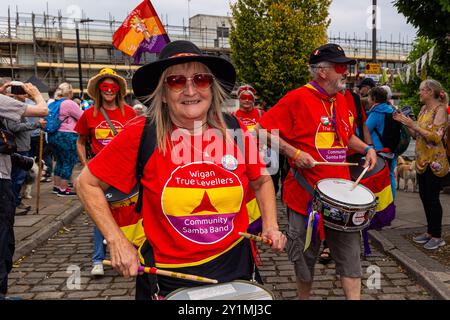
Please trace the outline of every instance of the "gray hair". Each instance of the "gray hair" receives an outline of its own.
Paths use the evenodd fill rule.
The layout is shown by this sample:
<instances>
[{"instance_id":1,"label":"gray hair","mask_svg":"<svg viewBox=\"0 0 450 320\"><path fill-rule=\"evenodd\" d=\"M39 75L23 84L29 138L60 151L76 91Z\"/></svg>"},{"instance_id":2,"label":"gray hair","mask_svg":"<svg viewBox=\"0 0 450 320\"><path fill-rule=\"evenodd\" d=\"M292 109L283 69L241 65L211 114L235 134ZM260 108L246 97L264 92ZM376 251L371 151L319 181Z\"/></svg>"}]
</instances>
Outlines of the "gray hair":
<instances>
[{"instance_id":1,"label":"gray hair","mask_svg":"<svg viewBox=\"0 0 450 320\"><path fill-rule=\"evenodd\" d=\"M63 97L68 97L73 94L73 89L71 84L66 82L62 82L58 87L55 92L55 98L58 99L65 98Z\"/></svg>"},{"instance_id":2,"label":"gray hair","mask_svg":"<svg viewBox=\"0 0 450 320\"><path fill-rule=\"evenodd\" d=\"M332 63L325 61L323 61L316 64L309 65L309 69L310 75L312 79L317 79L318 75L318 70L323 67L331 67L332 65Z\"/></svg>"}]
</instances>

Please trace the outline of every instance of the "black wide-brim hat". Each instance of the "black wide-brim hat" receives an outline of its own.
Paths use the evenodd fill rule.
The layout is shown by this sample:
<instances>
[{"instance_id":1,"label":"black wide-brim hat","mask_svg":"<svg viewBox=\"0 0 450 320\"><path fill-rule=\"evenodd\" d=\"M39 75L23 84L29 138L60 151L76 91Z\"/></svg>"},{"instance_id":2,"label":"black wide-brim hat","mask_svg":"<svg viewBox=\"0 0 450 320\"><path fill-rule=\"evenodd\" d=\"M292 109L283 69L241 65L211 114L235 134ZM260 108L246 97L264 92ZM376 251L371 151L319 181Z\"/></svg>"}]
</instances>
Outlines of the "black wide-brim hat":
<instances>
[{"instance_id":1,"label":"black wide-brim hat","mask_svg":"<svg viewBox=\"0 0 450 320\"><path fill-rule=\"evenodd\" d=\"M218 56L204 55L196 45L189 41L182 40L178 40L169 43L164 47L159 56L158 60L140 67L133 76L132 81L132 86L134 94L138 100L142 101L156 89L162 74L167 68L174 65L192 62L198 62L202 63L208 67L227 93L231 92L234 86L236 78L236 72L234 67L231 62Z\"/></svg>"}]
</instances>

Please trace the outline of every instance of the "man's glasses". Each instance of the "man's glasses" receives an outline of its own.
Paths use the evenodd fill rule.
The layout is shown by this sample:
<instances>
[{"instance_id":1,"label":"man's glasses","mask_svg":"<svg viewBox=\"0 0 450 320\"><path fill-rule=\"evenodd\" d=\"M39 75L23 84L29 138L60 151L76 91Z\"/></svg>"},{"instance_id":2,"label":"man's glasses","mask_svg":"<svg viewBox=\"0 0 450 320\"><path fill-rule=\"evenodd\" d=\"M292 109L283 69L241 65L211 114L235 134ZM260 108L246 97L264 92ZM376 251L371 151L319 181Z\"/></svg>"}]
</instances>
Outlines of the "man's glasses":
<instances>
[{"instance_id":1,"label":"man's glasses","mask_svg":"<svg viewBox=\"0 0 450 320\"><path fill-rule=\"evenodd\" d=\"M191 77L187 77L183 75L171 75L165 78L165 83L167 84L168 88L174 91L179 92L183 91L186 86L188 80L191 80L195 88L201 90L205 90L211 87L213 83L214 79L214 75L207 73L197 73Z\"/></svg>"},{"instance_id":2,"label":"man's glasses","mask_svg":"<svg viewBox=\"0 0 450 320\"><path fill-rule=\"evenodd\" d=\"M346 64L342 64L336 63L332 65L334 66L315 66L318 68L333 68L337 74L343 74L348 71L348 65Z\"/></svg>"},{"instance_id":3,"label":"man's glasses","mask_svg":"<svg viewBox=\"0 0 450 320\"><path fill-rule=\"evenodd\" d=\"M114 83L108 83L104 82L99 85L99 89L102 91L106 91L104 92L110 91L114 93L117 93L119 90L119 85L118 85Z\"/></svg>"}]
</instances>

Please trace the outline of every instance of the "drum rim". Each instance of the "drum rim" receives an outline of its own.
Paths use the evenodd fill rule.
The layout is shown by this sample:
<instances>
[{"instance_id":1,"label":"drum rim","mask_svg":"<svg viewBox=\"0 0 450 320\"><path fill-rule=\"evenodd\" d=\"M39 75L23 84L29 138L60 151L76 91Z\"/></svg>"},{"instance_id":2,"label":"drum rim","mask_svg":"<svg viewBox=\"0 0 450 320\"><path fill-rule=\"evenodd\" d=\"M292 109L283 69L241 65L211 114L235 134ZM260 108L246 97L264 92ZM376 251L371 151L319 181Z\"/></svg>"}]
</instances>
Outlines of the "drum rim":
<instances>
[{"instance_id":1,"label":"drum rim","mask_svg":"<svg viewBox=\"0 0 450 320\"><path fill-rule=\"evenodd\" d=\"M319 197L323 196L328 200L335 203L337 205L341 205L350 208L359 208L363 209L366 208L370 208L375 204L376 206L377 198L373 192L365 186L360 184L357 185L361 187L368 191L373 197L373 201L367 204L358 204L360 205L353 204L349 204L332 198L328 196L321 191L319 190L319 186L318 186L321 181L330 180L337 180L348 181L353 182L353 181L345 179L339 178L326 178L319 180L316 184L315 192L318 193Z\"/></svg>"},{"instance_id":2,"label":"drum rim","mask_svg":"<svg viewBox=\"0 0 450 320\"><path fill-rule=\"evenodd\" d=\"M170 297L175 295L177 293L185 290L192 289L199 289L207 287L211 287L215 286L222 285L239 282L241 283L250 284L256 286L269 293L273 300L276 300L275 297L274 293L262 285L256 282L255 282L248 280L239 279L231 281L218 283L217 284L203 285L202 285L194 287L185 287L179 288L171 292L164 297L164 300L166 300Z\"/></svg>"}]
</instances>

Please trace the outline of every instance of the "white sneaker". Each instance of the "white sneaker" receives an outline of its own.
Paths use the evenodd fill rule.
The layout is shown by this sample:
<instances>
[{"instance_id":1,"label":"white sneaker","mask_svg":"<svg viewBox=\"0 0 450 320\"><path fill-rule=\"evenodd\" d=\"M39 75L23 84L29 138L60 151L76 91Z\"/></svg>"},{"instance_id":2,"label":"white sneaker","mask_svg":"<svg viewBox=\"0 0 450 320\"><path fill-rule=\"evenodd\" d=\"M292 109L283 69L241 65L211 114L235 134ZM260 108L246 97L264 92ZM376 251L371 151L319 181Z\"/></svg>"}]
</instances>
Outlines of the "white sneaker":
<instances>
[{"instance_id":1,"label":"white sneaker","mask_svg":"<svg viewBox=\"0 0 450 320\"><path fill-rule=\"evenodd\" d=\"M103 266L102 264L95 264L92 269L91 271L91 275L96 276L100 276L104 275L104 271Z\"/></svg>"}]
</instances>

